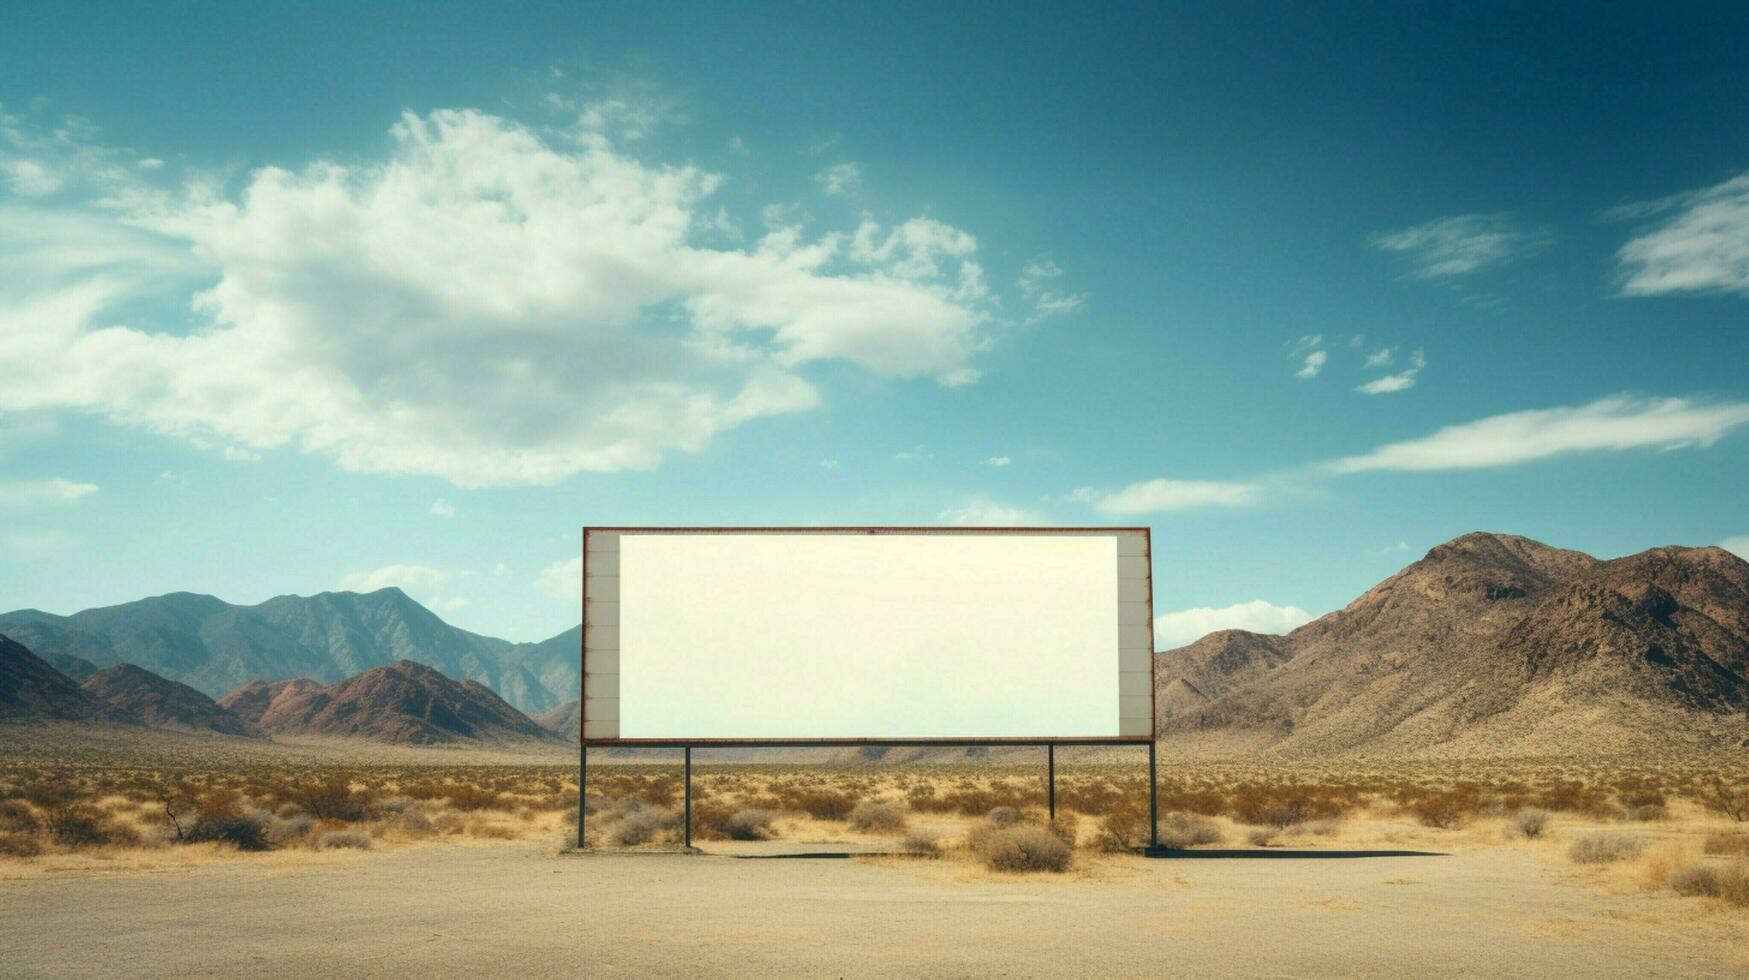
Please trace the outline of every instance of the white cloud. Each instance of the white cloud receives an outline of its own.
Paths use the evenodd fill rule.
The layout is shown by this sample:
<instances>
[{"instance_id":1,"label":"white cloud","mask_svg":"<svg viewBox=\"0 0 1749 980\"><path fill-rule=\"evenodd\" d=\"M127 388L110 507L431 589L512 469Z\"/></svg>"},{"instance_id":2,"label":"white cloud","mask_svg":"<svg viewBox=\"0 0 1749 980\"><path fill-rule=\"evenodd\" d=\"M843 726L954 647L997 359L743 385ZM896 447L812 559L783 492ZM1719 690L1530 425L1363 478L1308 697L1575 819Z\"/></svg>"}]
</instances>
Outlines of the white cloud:
<instances>
[{"instance_id":1,"label":"white cloud","mask_svg":"<svg viewBox=\"0 0 1749 980\"><path fill-rule=\"evenodd\" d=\"M1385 347L1366 357L1362 367L1369 369L1388 366L1393 362L1397 348L1393 347Z\"/></svg>"},{"instance_id":2,"label":"white cloud","mask_svg":"<svg viewBox=\"0 0 1749 980\"><path fill-rule=\"evenodd\" d=\"M1156 617L1154 631L1156 649L1166 650L1184 646L1212 632L1227 629L1242 629L1257 633L1276 634L1286 633L1310 621L1311 614L1296 606L1280 606L1258 599L1221 608L1201 607L1172 612Z\"/></svg>"},{"instance_id":3,"label":"white cloud","mask_svg":"<svg viewBox=\"0 0 1749 980\"><path fill-rule=\"evenodd\" d=\"M1317 377L1327 362L1328 356L1326 351L1316 350L1305 355L1302 366L1295 374L1296 379L1311 379Z\"/></svg>"},{"instance_id":4,"label":"white cloud","mask_svg":"<svg viewBox=\"0 0 1749 980\"><path fill-rule=\"evenodd\" d=\"M472 605L466 597L458 595L444 599L435 601L429 606L436 612L446 615L451 615Z\"/></svg>"},{"instance_id":5,"label":"white cloud","mask_svg":"<svg viewBox=\"0 0 1749 980\"><path fill-rule=\"evenodd\" d=\"M1428 279L1452 277L1474 273L1541 250L1553 240L1547 229L1521 227L1508 213L1459 215L1437 219L1418 226L1375 235L1368 241L1373 247L1400 254L1412 264L1414 278Z\"/></svg>"},{"instance_id":6,"label":"white cloud","mask_svg":"<svg viewBox=\"0 0 1749 980\"><path fill-rule=\"evenodd\" d=\"M1727 538L1719 542L1719 546L1749 561L1749 534Z\"/></svg>"},{"instance_id":7,"label":"white cloud","mask_svg":"<svg viewBox=\"0 0 1749 980\"><path fill-rule=\"evenodd\" d=\"M93 483L78 482L56 477L42 480L0 482L0 509L18 510L71 502L98 491L99 487Z\"/></svg>"},{"instance_id":8,"label":"white cloud","mask_svg":"<svg viewBox=\"0 0 1749 980\"><path fill-rule=\"evenodd\" d=\"M582 583L582 563L581 556L546 565L538 574L535 584L536 590L547 597L562 601L580 602Z\"/></svg>"},{"instance_id":9,"label":"white cloud","mask_svg":"<svg viewBox=\"0 0 1749 980\"><path fill-rule=\"evenodd\" d=\"M14 367L0 391L0 409L77 409L216 449L250 453L285 447L332 458L349 471L435 475L462 486L550 483L577 472L654 467L669 453L699 450L724 431L763 417L812 409L820 395L797 371L813 360L843 360L887 378L933 377L950 386L976 380L969 361L986 346L991 303L971 235L934 219L914 218L885 233L870 219L853 234L806 236L792 224L743 249L702 248L692 238L721 179L694 167L649 165L622 153L602 134L583 129L569 142L475 110L402 117L388 158L376 164L313 163L297 172L268 166L248 176L234 195L214 180L162 190L124 181L145 179L137 167L62 210L0 210L0 255L14 273L0 287L0 360ZM118 312L172 291L188 321L157 327L117 324Z\"/></svg>"},{"instance_id":10,"label":"white cloud","mask_svg":"<svg viewBox=\"0 0 1749 980\"><path fill-rule=\"evenodd\" d=\"M854 162L842 162L823 169L815 175L815 180L827 196L848 196L854 194L861 189L863 181L861 166Z\"/></svg>"},{"instance_id":11,"label":"white cloud","mask_svg":"<svg viewBox=\"0 0 1749 980\"><path fill-rule=\"evenodd\" d=\"M936 515L937 524L976 527L1000 527L1031 526L1046 523L1041 516L1025 509L1004 505L985 498L978 497L967 501L959 506L943 510Z\"/></svg>"},{"instance_id":12,"label":"white cloud","mask_svg":"<svg viewBox=\"0 0 1749 980\"><path fill-rule=\"evenodd\" d=\"M1657 201L1611 209L1611 217L1645 217L1675 210L1661 225L1628 241L1618 252L1623 295L1642 296L1681 292L1726 292L1749 296L1749 174L1743 174L1714 186Z\"/></svg>"},{"instance_id":13,"label":"white cloud","mask_svg":"<svg viewBox=\"0 0 1749 980\"><path fill-rule=\"evenodd\" d=\"M1114 492L1083 488L1072 492L1068 498L1090 503L1100 512L1110 515L1132 515L1207 507L1236 507L1254 503L1259 495L1258 485L1249 483L1155 479L1133 484Z\"/></svg>"},{"instance_id":14,"label":"white cloud","mask_svg":"<svg viewBox=\"0 0 1749 980\"><path fill-rule=\"evenodd\" d=\"M1579 406L1508 413L1445 428L1423 438L1386 445L1366 454L1334 461L1329 468L1340 473L1380 470L1418 471L1499 467L1575 452L1641 449L1669 449L1711 446L1734 427L1749 421L1749 403L1700 404L1681 398L1651 399L1617 395Z\"/></svg>"},{"instance_id":15,"label":"white cloud","mask_svg":"<svg viewBox=\"0 0 1749 980\"><path fill-rule=\"evenodd\" d=\"M841 466L840 461L834 458L824 458L819 461L820 468L830 471L838 470Z\"/></svg>"},{"instance_id":16,"label":"white cloud","mask_svg":"<svg viewBox=\"0 0 1749 980\"><path fill-rule=\"evenodd\" d=\"M431 515L443 518L454 518L457 512L455 506L444 498L440 497L432 501L428 509Z\"/></svg>"},{"instance_id":17,"label":"white cloud","mask_svg":"<svg viewBox=\"0 0 1749 980\"><path fill-rule=\"evenodd\" d=\"M1054 315L1073 312L1081 308L1087 298L1087 294L1066 292L1051 288L1051 284L1063 275L1063 271L1057 263L1045 256L1029 261L1023 268L1017 282L1021 297L1032 305L1032 311L1027 320L1030 324Z\"/></svg>"},{"instance_id":18,"label":"white cloud","mask_svg":"<svg viewBox=\"0 0 1749 980\"><path fill-rule=\"evenodd\" d=\"M35 197L51 194L60 189L63 182L51 170L38 161L27 159L0 160L0 172L4 173L8 185L14 193L27 197Z\"/></svg>"},{"instance_id":19,"label":"white cloud","mask_svg":"<svg viewBox=\"0 0 1749 980\"><path fill-rule=\"evenodd\" d=\"M1426 365L1424 354L1418 350L1411 357L1409 365L1406 369L1400 372L1374 379L1357 386L1356 390L1362 393L1372 395L1398 392L1413 387L1419 375ZM1372 359L1368 358L1368 365L1371 366Z\"/></svg>"},{"instance_id":20,"label":"white cloud","mask_svg":"<svg viewBox=\"0 0 1749 980\"><path fill-rule=\"evenodd\" d=\"M984 459L984 465L1000 468L1009 466L1011 463L1011 458L1007 456L992 456Z\"/></svg>"},{"instance_id":21,"label":"white cloud","mask_svg":"<svg viewBox=\"0 0 1749 980\"><path fill-rule=\"evenodd\" d=\"M426 566L415 564L391 564L377 569L350 573L344 576L336 586L337 590L367 593L390 587L397 587L408 593L425 592L439 587L452 580L450 573Z\"/></svg>"}]
</instances>

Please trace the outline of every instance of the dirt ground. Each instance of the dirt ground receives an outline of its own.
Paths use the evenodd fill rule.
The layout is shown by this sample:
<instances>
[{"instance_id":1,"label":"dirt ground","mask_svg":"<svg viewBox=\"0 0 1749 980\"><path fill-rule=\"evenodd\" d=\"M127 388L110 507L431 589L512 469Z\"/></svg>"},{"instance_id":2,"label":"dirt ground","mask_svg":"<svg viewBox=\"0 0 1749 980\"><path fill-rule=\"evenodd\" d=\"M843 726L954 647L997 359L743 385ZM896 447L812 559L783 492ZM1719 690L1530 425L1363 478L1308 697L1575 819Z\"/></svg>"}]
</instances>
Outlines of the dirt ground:
<instances>
[{"instance_id":1,"label":"dirt ground","mask_svg":"<svg viewBox=\"0 0 1749 980\"><path fill-rule=\"evenodd\" d=\"M0 972L7 976L637 976L1061 976L1743 976L1749 969L1749 935L1740 916L1699 914L1693 901L1636 891L1611 893L1575 869L1505 848L1475 848L1443 856L1340 859L1099 857L1066 876L1001 877L959 862L883 857L775 858L804 848L781 844L720 846L717 854L559 854L551 843L513 841L425 845L311 861L216 861L107 868L101 863L66 862L0 881Z\"/></svg>"}]
</instances>

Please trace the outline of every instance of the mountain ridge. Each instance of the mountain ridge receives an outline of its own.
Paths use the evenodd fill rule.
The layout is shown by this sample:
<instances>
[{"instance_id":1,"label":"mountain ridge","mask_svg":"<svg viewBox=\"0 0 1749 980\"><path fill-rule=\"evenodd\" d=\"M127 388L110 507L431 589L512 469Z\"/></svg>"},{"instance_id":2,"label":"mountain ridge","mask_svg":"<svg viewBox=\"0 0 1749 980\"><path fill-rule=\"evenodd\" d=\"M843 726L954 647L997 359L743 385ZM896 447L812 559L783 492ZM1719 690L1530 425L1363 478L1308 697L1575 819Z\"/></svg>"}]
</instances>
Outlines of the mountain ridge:
<instances>
[{"instance_id":1,"label":"mountain ridge","mask_svg":"<svg viewBox=\"0 0 1749 980\"><path fill-rule=\"evenodd\" d=\"M281 595L247 607L199 593L176 592L60 616L29 608L0 614L0 633L11 635L44 660L78 670L80 661L97 670L127 662L220 699L248 682L307 677L328 685L407 658L432 666L449 676L483 683L522 711L541 712L578 696L578 626L543 641L519 644L453 627L396 587L367 593L328 591L309 596Z\"/></svg>"},{"instance_id":2,"label":"mountain ridge","mask_svg":"<svg viewBox=\"0 0 1749 980\"><path fill-rule=\"evenodd\" d=\"M1279 637L1226 630L1156 656L1157 727L1166 745L1202 753L1544 754L1730 747L1749 737L1749 564L1720 548L1665 547L1607 561L1511 535L1474 532L1444 543L1339 609Z\"/></svg>"}]
</instances>

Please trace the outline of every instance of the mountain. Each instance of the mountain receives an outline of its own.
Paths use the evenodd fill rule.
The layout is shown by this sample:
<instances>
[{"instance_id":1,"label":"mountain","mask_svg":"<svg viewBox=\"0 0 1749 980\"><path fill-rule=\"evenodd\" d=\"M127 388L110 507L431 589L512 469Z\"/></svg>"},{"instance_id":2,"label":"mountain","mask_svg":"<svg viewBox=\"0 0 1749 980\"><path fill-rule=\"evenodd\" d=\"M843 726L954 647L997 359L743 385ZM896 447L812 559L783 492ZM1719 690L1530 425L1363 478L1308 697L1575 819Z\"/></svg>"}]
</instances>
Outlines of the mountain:
<instances>
[{"instance_id":1,"label":"mountain","mask_svg":"<svg viewBox=\"0 0 1749 980\"><path fill-rule=\"evenodd\" d=\"M1629 753L1749 746L1749 564L1720 548L1662 548L1608 561L1509 535L1473 533L1443 544L1339 610L1279 637L1232 630L1213 633L1188 646L1156 654L1157 721L1165 749L1207 754L1343 752L1411 756Z\"/></svg>"},{"instance_id":2,"label":"mountain","mask_svg":"<svg viewBox=\"0 0 1749 980\"><path fill-rule=\"evenodd\" d=\"M252 681L216 702L223 708L252 725L258 725L262 717L281 699L297 696L323 687L320 683L308 678L296 678L269 682Z\"/></svg>"},{"instance_id":3,"label":"mountain","mask_svg":"<svg viewBox=\"0 0 1749 980\"><path fill-rule=\"evenodd\" d=\"M429 667L406 659L328 686L290 685L273 695L256 723L260 729L275 734L331 736L418 745L463 741L491 742L552 741L555 737L479 683L468 680L456 681ZM241 690L226 701L259 703L259 697Z\"/></svg>"},{"instance_id":4,"label":"mountain","mask_svg":"<svg viewBox=\"0 0 1749 980\"><path fill-rule=\"evenodd\" d=\"M572 741L577 740L580 736L581 715L580 711L581 701L573 700L535 716L533 720L543 728Z\"/></svg>"},{"instance_id":5,"label":"mountain","mask_svg":"<svg viewBox=\"0 0 1749 980\"><path fill-rule=\"evenodd\" d=\"M72 721L126 721L125 716L79 686L21 644L0 634L0 719L46 719Z\"/></svg>"},{"instance_id":6,"label":"mountain","mask_svg":"<svg viewBox=\"0 0 1749 980\"><path fill-rule=\"evenodd\" d=\"M578 696L578 627L542 642L517 644L455 628L394 587L369 593L329 592L311 596L280 596L254 606L233 605L208 595L176 593L60 616L29 609L0 614L0 630L55 664L74 657L98 668L128 662L217 698L247 682L307 677L322 683L338 682L366 670L406 659L426 664L449 675L484 683L524 711L543 711Z\"/></svg>"},{"instance_id":7,"label":"mountain","mask_svg":"<svg viewBox=\"0 0 1749 980\"><path fill-rule=\"evenodd\" d=\"M81 686L83 690L147 726L185 732L250 736L259 734L252 726L191 687L162 677L131 664L118 664L91 675Z\"/></svg>"}]
</instances>

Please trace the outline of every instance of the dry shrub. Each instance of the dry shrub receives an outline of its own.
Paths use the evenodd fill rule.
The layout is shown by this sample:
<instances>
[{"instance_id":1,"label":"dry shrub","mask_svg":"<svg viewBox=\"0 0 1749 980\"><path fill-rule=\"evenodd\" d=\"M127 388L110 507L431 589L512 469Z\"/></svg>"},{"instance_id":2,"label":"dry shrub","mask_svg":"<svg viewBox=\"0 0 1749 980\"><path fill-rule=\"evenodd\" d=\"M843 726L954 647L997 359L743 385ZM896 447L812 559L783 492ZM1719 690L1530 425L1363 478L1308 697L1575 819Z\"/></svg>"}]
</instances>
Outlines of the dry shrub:
<instances>
[{"instance_id":1,"label":"dry shrub","mask_svg":"<svg viewBox=\"0 0 1749 980\"><path fill-rule=\"evenodd\" d=\"M442 795L452 808L459 811L506 810L512 809L514 804L509 802L499 793L491 789L465 784L455 784L445 787Z\"/></svg>"},{"instance_id":2,"label":"dry shrub","mask_svg":"<svg viewBox=\"0 0 1749 980\"><path fill-rule=\"evenodd\" d=\"M1140 807L1134 805L1114 810L1101 818L1093 846L1102 851L1114 853L1139 849L1147 843L1147 817Z\"/></svg>"},{"instance_id":3,"label":"dry shrub","mask_svg":"<svg viewBox=\"0 0 1749 980\"><path fill-rule=\"evenodd\" d=\"M1020 822L1021 814L1017 808L1009 806L997 806L987 811L986 818L993 824L997 826L1005 826Z\"/></svg>"},{"instance_id":4,"label":"dry shrub","mask_svg":"<svg viewBox=\"0 0 1749 980\"><path fill-rule=\"evenodd\" d=\"M1072 848L1078 846L1079 838L1079 821L1075 814L1063 810L1058 816L1047 821L1045 825L1046 829L1057 836Z\"/></svg>"},{"instance_id":5,"label":"dry shrub","mask_svg":"<svg viewBox=\"0 0 1749 980\"><path fill-rule=\"evenodd\" d=\"M1694 863L1682 862L1667 873L1664 883L1677 893L1683 896L1717 898L1737 906L1749 906L1749 862L1733 861L1729 863Z\"/></svg>"},{"instance_id":6,"label":"dry shrub","mask_svg":"<svg viewBox=\"0 0 1749 980\"><path fill-rule=\"evenodd\" d=\"M725 835L734 840L752 841L769 839L773 833L773 825L777 815L775 811L759 808L743 808L736 811L723 822L722 827Z\"/></svg>"},{"instance_id":7,"label":"dry shrub","mask_svg":"<svg viewBox=\"0 0 1749 980\"><path fill-rule=\"evenodd\" d=\"M977 836L976 851L989 869L1007 872L1023 872L1038 871L1061 872L1067 870L1072 861L1073 850L1057 836L1040 825L1020 824L994 829Z\"/></svg>"},{"instance_id":8,"label":"dry shrub","mask_svg":"<svg viewBox=\"0 0 1749 980\"><path fill-rule=\"evenodd\" d=\"M913 828L906 835L901 844L902 850L908 854L931 858L940 857L941 849L939 835L931 830L920 828Z\"/></svg>"},{"instance_id":9,"label":"dry shrub","mask_svg":"<svg viewBox=\"0 0 1749 980\"><path fill-rule=\"evenodd\" d=\"M1173 849L1185 849L1197 846L1220 843L1224 837L1218 825L1203 817L1182 813L1171 813L1161 819L1155 830L1161 846Z\"/></svg>"},{"instance_id":10,"label":"dry shrub","mask_svg":"<svg viewBox=\"0 0 1749 980\"><path fill-rule=\"evenodd\" d=\"M0 800L0 834L36 835L40 829L40 823L27 805L17 800Z\"/></svg>"},{"instance_id":11,"label":"dry shrub","mask_svg":"<svg viewBox=\"0 0 1749 980\"><path fill-rule=\"evenodd\" d=\"M1273 828L1253 828L1247 832L1246 839L1249 844L1256 847L1268 847L1274 845L1278 831Z\"/></svg>"},{"instance_id":12,"label":"dry shrub","mask_svg":"<svg viewBox=\"0 0 1749 980\"><path fill-rule=\"evenodd\" d=\"M189 843L221 843L246 851L264 851L273 849L267 831L267 821L272 818L262 811L242 808L237 792L226 788L214 788L200 797L193 819L186 828L181 828L180 840Z\"/></svg>"},{"instance_id":13,"label":"dry shrub","mask_svg":"<svg viewBox=\"0 0 1749 980\"><path fill-rule=\"evenodd\" d=\"M304 781L293 786L287 794L290 801L318 819L354 822L367 818L374 800L374 794L369 791L354 791L348 776L336 772L318 780Z\"/></svg>"},{"instance_id":14,"label":"dry shrub","mask_svg":"<svg viewBox=\"0 0 1749 980\"><path fill-rule=\"evenodd\" d=\"M40 854L42 849L40 840L34 833L0 832L0 856L24 858L34 857Z\"/></svg>"},{"instance_id":15,"label":"dry shrub","mask_svg":"<svg viewBox=\"0 0 1749 980\"><path fill-rule=\"evenodd\" d=\"M900 806L883 801L865 800L854 807L849 815L849 822L854 829L863 832L881 834L896 834L904 830L906 823L906 813Z\"/></svg>"},{"instance_id":16,"label":"dry shrub","mask_svg":"<svg viewBox=\"0 0 1749 980\"><path fill-rule=\"evenodd\" d=\"M1408 802L1404 807L1426 826L1443 829L1450 829L1460 826L1473 814L1482 809L1483 803L1479 793L1473 788L1465 786L1441 791L1428 792Z\"/></svg>"},{"instance_id":17,"label":"dry shrub","mask_svg":"<svg viewBox=\"0 0 1749 980\"><path fill-rule=\"evenodd\" d=\"M1568 855L1571 862L1583 864L1595 864L1612 863L1623 859L1637 856L1643 849L1643 842L1640 838L1616 833L1601 832L1588 835L1575 840L1569 848Z\"/></svg>"},{"instance_id":18,"label":"dry shrub","mask_svg":"<svg viewBox=\"0 0 1749 980\"><path fill-rule=\"evenodd\" d=\"M1735 832L1710 833L1704 841L1704 853L1711 855L1738 855L1749 856L1749 833Z\"/></svg>"},{"instance_id":19,"label":"dry shrub","mask_svg":"<svg viewBox=\"0 0 1749 980\"><path fill-rule=\"evenodd\" d=\"M1749 822L1749 783L1733 785L1727 782L1721 777L1715 775L1701 790L1699 794L1700 803L1708 809L1726 816L1737 822Z\"/></svg>"},{"instance_id":20,"label":"dry shrub","mask_svg":"<svg viewBox=\"0 0 1749 980\"><path fill-rule=\"evenodd\" d=\"M672 811L661 810L638 801L631 801L626 807L608 826L603 836L611 845L627 847L648 844L671 835L680 828L680 816Z\"/></svg>"},{"instance_id":21,"label":"dry shrub","mask_svg":"<svg viewBox=\"0 0 1749 980\"><path fill-rule=\"evenodd\" d=\"M1509 828L1512 833L1527 839L1539 839L1546 833L1551 815L1546 811L1531 807L1526 807L1518 810L1512 817Z\"/></svg>"},{"instance_id":22,"label":"dry shrub","mask_svg":"<svg viewBox=\"0 0 1749 980\"><path fill-rule=\"evenodd\" d=\"M814 789L792 789L780 798L784 809L803 812L816 819L825 820L843 820L847 818L858 802L848 794L836 790Z\"/></svg>"},{"instance_id":23,"label":"dry shrub","mask_svg":"<svg viewBox=\"0 0 1749 980\"><path fill-rule=\"evenodd\" d=\"M50 839L57 845L70 848L99 847L103 846L137 844L140 839L138 833L130 827L116 822L101 810L87 804L73 804L48 810L44 820Z\"/></svg>"},{"instance_id":24,"label":"dry shrub","mask_svg":"<svg viewBox=\"0 0 1749 980\"><path fill-rule=\"evenodd\" d=\"M325 831L318 835L315 841L316 846L321 849L357 849L363 850L371 848L371 841L368 835L354 830L341 829Z\"/></svg>"},{"instance_id":25,"label":"dry shrub","mask_svg":"<svg viewBox=\"0 0 1749 980\"><path fill-rule=\"evenodd\" d=\"M1293 784L1276 785L1244 784L1235 789L1230 802L1231 813L1242 823L1285 829L1311 819L1342 817L1359 804L1357 798L1333 788Z\"/></svg>"},{"instance_id":26,"label":"dry shrub","mask_svg":"<svg viewBox=\"0 0 1749 980\"><path fill-rule=\"evenodd\" d=\"M315 824L314 818L305 813L296 813L290 816L271 815L264 820L265 838L275 846L285 846L308 837Z\"/></svg>"}]
</instances>

